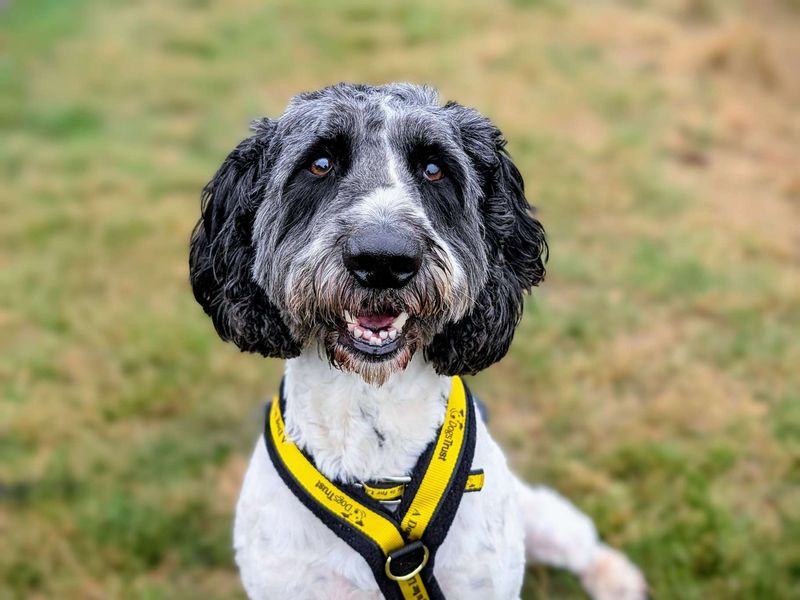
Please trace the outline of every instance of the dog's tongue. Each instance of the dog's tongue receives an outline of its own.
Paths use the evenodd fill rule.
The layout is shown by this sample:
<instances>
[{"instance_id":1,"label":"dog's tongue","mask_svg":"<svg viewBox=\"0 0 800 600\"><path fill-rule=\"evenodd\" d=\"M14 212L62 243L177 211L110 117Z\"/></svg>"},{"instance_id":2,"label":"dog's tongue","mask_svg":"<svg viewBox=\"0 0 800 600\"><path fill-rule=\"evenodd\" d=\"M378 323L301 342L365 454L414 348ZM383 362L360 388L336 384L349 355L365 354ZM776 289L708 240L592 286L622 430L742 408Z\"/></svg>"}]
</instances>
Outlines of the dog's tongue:
<instances>
[{"instance_id":1,"label":"dog's tongue","mask_svg":"<svg viewBox=\"0 0 800 600\"><path fill-rule=\"evenodd\" d=\"M391 325L396 316L397 315L379 314L373 314L369 315L361 315L357 317L358 324L373 331L384 329Z\"/></svg>"}]
</instances>

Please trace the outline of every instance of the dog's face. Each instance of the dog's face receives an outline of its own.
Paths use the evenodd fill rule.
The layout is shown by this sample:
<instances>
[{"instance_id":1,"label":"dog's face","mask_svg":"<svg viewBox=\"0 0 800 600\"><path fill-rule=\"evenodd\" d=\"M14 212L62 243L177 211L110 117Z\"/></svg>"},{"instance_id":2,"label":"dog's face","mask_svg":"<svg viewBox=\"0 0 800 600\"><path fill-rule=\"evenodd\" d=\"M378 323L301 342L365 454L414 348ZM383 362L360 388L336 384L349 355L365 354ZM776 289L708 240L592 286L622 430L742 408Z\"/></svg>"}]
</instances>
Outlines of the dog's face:
<instances>
[{"instance_id":1,"label":"dog's face","mask_svg":"<svg viewBox=\"0 0 800 600\"><path fill-rule=\"evenodd\" d=\"M213 320L219 334L245 350L282 358L294 357L306 346L317 342L337 368L356 372L369 382L381 384L420 351L443 374L475 373L505 355L522 311L522 294L543 279L546 247L542 226L530 215L520 175L504 151L501 133L481 115L454 102L440 107L433 89L403 84L376 87L343 84L295 97L281 118L254 122L254 135L239 144L204 190L203 215L192 237L190 268L194 295Z\"/></svg>"}]
</instances>

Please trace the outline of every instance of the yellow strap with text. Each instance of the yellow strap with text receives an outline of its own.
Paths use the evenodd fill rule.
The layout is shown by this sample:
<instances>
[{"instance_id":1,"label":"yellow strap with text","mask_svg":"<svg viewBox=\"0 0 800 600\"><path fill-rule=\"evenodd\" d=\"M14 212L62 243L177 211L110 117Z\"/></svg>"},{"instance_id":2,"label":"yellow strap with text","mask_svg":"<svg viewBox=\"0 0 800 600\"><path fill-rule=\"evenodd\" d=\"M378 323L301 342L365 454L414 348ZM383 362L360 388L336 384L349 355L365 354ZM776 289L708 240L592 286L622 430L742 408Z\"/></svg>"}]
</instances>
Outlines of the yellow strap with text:
<instances>
[{"instance_id":1,"label":"yellow strap with text","mask_svg":"<svg viewBox=\"0 0 800 600\"><path fill-rule=\"evenodd\" d=\"M364 483L362 488L365 494L374 500L383 501L396 500L401 499L405 490L405 484L398 484L387 487L372 486Z\"/></svg>"},{"instance_id":2,"label":"yellow strap with text","mask_svg":"<svg viewBox=\"0 0 800 600\"><path fill-rule=\"evenodd\" d=\"M408 539L414 540L420 539L447 489L451 477L457 465L466 432L466 395L463 383L459 377L453 377L450 395L446 409L445 416L435 448L429 464L418 489L401 523L401 528ZM410 580L399 582L402 593L407 600L420 600L426 597L415 593L418 589L416 582L418 576Z\"/></svg>"},{"instance_id":3,"label":"yellow strap with text","mask_svg":"<svg viewBox=\"0 0 800 600\"><path fill-rule=\"evenodd\" d=\"M459 377L453 377L451 391L445 413L445 418L427 469L398 530L395 523L348 495L322 474L287 436L278 398L273 399L269 417L269 431L278 455L292 476L306 492L321 506L334 515L344 520L380 547L385 557L406 545L406 540L415 541L421 538L447 489L458 462L466 435L466 395L463 383ZM419 574L410 579L396 582L406 600L429 600L429 595ZM482 471L472 481L468 480L465 489L484 484Z\"/></svg>"},{"instance_id":4,"label":"yellow strap with text","mask_svg":"<svg viewBox=\"0 0 800 600\"><path fill-rule=\"evenodd\" d=\"M435 448L429 464L416 493L401 523L401 528L408 540L419 540L447 489L451 477L457 465L466 432L466 395L463 383L459 377L453 377L451 391L446 409L445 416Z\"/></svg>"},{"instance_id":5,"label":"yellow strap with text","mask_svg":"<svg viewBox=\"0 0 800 600\"><path fill-rule=\"evenodd\" d=\"M401 500L405 491L406 484L397 484L384 487L380 486L375 486L363 483L362 488L366 495L375 500L383 501ZM464 490L466 492L473 492L480 491L483 487L485 476L482 470L470 471Z\"/></svg>"},{"instance_id":6,"label":"yellow strap with text","mask_svg":"<svg viewBox=\"0 0 800 600\"><path fill-rule=\"evenodd\" d=\"M335 515L344 518L354 527L377 544L385 554L403 546L405 542L395 526L391 521L344 493L313 466L294 443L289 440L285 433L285 426L277 397L272 404L270 412L270 431L279 455L289 471L305 490L313 497L316 502Z\"/></svg>"}]
</instances>

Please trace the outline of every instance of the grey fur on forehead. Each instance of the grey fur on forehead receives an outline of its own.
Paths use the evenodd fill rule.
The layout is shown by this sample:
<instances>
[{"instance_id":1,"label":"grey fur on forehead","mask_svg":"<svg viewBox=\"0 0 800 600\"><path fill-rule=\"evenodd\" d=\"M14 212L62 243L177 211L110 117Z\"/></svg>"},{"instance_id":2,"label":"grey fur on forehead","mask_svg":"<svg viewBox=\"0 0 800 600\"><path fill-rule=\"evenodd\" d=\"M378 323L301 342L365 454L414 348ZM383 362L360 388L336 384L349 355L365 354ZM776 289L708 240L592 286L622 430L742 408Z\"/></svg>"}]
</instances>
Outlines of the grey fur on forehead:
<instances>
[{"instance_id":1,"label":"grey fur on forehead","mask_svg":"<svg viewBox=\"0 0 800 600\"><path fill-rule=\"evenodd\" d=\"M436 89L430 86L407 83L391 83L378 86L342 82L316 91L301 93L293 97L283 114L277 119L263 119L252 122L254 132L275 130L271 147L274 167L269 187L269 193L277 193L291 174L296 162L316 140L344 131L354 136L357 144L369 143L381 130L389 135L390 143L406 138L429 141L440 145L463 166L476 162L490 165L496 162L495 142L497 131L488 119L475 110L452 102L442 106ZM480 196L480 184L472 169L466 169L460 174L466 204L473 204ZM386 107L395 114L395 118L387 119Z\"/></svg>"},{"instance_id":2,"label":"grey fur on forehead","mask_svg":"<svg viewBox=\"0 0 800 600\"><path fill-rule=\"evenodd\" d=\"M408 113L415 110L428 111L440 109L438 93L435 89L429 86L406 83L394 83L378 86L359 84L340 83L317 91L301 93L293 97L286 109L278 120L278 131L284 134L293 130L302 129L307 138L311 134L322 134L338 120L347 120L349 115L358 115L350 127L341 127L341 129L354 130L356 125L380 124L383 120L385 106Z\"/></svg>"},{"instance_id":3,"label":"grey fur on forehead","mask_svg":"<svg viewBox=\"0 0 800 600\"><path fill-rule=\"evenodd\" d=\"M289 111L293 107L306 102L327 99L331 100L363 102L371 100L376 101L399 101L406 105L431 106L438 106L439 102L438 93L435 88L425 85L419 85L408 83L391 83L378 86L372 86L364 84L353 84L342 82L317 91L301 93L295 96L289 104Z\"/></svg>"}]
</instances>

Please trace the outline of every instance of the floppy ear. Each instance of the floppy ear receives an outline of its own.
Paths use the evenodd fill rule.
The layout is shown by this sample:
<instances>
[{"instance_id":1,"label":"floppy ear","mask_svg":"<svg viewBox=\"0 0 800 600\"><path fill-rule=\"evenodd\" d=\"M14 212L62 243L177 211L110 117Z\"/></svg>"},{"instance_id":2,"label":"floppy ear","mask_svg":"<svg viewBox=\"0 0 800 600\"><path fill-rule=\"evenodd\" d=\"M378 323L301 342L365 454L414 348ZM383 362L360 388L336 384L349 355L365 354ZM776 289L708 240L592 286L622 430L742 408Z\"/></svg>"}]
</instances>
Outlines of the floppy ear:
<instances>
[{"instance_id":1,"label":"floppy ear","mask_svg":"<svg viewBox=\"0 0 800 600\"><path fill-rule=\"evenodd\" d=\"M211 181L205 186L202 196L201 217L192 234L189 264L191 285L196 299L211 318L218 333L223 340L232 341L243 351L257 352L270 357L288 358L299 354L300 346L292 337L277 308L253 280L251 271L255 252L252 240L253 224L256 212L264 197L266 176L269 168L268 152L269 142L275 128L275 123L265 119L254 123L255 134L241 142L227 157Z\"/></svg>"},{"instance_id":2,"label":"floppy ear","mask_svg":"<svg viewBox=\"0 0 800 600\"><path fill-rule=\"evenodd\" d=\"M507 352L522 314L524 292L539 284L545 276L545 263L548 251L544 230L535 218L525 197L522 177L506 151L502 134L485 119L470 110L468 122L462 124L462 136L466 150L480 176L483 193L480 208L484 229L484 244L489 266L488 277L469 314L457 322L446 325L425 350L425 355L439 373L448 375L473 374L501 359Z\"/></svg>"}]
</instances>

